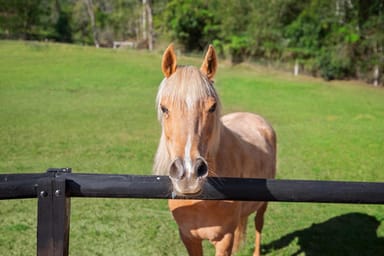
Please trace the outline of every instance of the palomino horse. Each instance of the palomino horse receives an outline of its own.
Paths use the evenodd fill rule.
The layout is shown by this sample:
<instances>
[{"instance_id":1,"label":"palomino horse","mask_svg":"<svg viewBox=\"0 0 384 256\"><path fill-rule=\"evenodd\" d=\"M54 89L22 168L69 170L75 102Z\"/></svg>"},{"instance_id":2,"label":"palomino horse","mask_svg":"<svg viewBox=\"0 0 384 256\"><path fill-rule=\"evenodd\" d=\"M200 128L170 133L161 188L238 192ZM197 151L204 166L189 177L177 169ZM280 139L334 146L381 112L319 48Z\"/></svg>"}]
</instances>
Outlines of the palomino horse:
<instances>
[{"instance_id":1,"label":"palomino horse","mask_svg":"<svg viewBox=\"0 0 384 256\"><path fill-rule=\"evenodd\" d=\"M172 44L166 50L162 59L162 71L165 77L160 86L157 97L158 118L162 126L162 133L155 159L154 169L157 175L169 175L173 185L174 192L179 195L192 195L200 193L207 176L228 177L263 178L274 178L275 174L276 150L276 139L274 130L262 117L249 113L234 113L226 115L220 118L221 107L219 98L213 85L213 80L217 67L217 60L214 48L210 45L200 69L190 66L177 66L176 56ZM216 255L229 255L237 249L244 237L248 216L256 211L255 223L256 229L255 250L253 255L259 255L261 235L267 203L261 202L183 200L169 200L169 207L178 225L181 238L189 254L195 256L202 255L202 240L208 239L215 247Z\"/></svg>"}]
</instances>

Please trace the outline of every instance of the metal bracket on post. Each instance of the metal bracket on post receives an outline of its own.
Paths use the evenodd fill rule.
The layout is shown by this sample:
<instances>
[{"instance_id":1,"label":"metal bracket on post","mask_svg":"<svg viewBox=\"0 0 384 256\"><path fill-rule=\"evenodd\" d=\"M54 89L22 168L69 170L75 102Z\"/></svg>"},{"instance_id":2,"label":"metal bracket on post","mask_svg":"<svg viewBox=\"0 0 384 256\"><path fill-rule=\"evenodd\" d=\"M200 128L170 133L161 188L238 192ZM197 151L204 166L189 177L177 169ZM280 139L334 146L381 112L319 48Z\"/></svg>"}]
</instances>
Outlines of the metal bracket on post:
<instances>
[{"instance_id":1,"label":"metal bracket on post","mask_svg":"<svg viewBox=\"0 0 384 256\"><path fill-rule=\"evenodd\" d=\"M66 174L71 172L71 168L63 168L59 169L47 169L46 177L42 178L37 187L38 205L37 241L37 256L67 256L69 247L70 199L67 195L66 184Z\"/></svg>"}]
</instances>

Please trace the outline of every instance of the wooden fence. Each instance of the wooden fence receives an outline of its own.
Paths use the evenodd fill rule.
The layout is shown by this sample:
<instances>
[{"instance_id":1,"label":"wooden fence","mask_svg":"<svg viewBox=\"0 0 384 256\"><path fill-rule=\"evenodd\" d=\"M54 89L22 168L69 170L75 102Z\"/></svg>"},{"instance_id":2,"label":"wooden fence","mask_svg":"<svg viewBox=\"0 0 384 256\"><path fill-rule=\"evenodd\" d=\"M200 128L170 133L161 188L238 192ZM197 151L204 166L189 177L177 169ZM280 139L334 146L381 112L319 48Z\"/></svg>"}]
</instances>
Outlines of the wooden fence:
<instances>
[{"instance_id":1,"label":"wooden fence","mask_svg":"<svg viewBox=\"0 0 384 256\"><path fill-rule=\"evenodd\" d=\"M189 197L181 197L173 194L171 182L167 176L108 175L104 174L72 174L70 168L56 168L40 174L0 174L0 200L28 198L37 198L38 204L37 241L37 256L61 256L68 255L69 241L70 209L70 197L128 198L181 199L224 200L255 201L304 202L333 203L376 204L384 204L384 182L353 182L331 181L285 180L259 179L225 178L208 178L200 195Z\"/></svg>"}]
</instances>

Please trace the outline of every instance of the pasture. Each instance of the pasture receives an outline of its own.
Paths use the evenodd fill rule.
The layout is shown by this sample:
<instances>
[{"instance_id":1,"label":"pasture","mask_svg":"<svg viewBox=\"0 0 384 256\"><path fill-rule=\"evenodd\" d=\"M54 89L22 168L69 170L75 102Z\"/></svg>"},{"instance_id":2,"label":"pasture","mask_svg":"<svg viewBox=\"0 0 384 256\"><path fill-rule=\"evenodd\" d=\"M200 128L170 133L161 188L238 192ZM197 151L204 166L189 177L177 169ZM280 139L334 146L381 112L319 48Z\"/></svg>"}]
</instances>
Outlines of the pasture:
<instances>
[{"instance_id":1,"label":"pasture","mask_svg":"<svg viewBox=\"0 0 384 256\"><path fill-rule=\"evenodd\" d=\"M151 174L153 159L160 135L160 126L157 122L155 110L155 96L162 77L160 66L161 54L123 50L100 49L69 45L0 41L0 169L0 173L41 172L50 167L70 167L78 173ZM308 77L294 77L290 74L248 65L230 66L220 62L215 84L220 96L225 113L236 111L256 112L266 117L278 132L278 178L365 181L384 181L384 90L365 86L357 82L328 82ZM351 205L270 203L263 234L262 249L266 255L290 255L297 253L308 255L376 255L384 251L384 205ZM178 237L177 227L170 214L165 200L109 199L72 199L70 249L70 255L187 255ZM36 200L16 200L12 201L0 201L0 255L35 255ZM252 250L254 235L252 219L250 217L247 240L239 255L249 255ZM181 57L180 63L200 65L201 58ZM207 255L212 255L214 249L206 243Z\"/></svg>"}]
</instances>

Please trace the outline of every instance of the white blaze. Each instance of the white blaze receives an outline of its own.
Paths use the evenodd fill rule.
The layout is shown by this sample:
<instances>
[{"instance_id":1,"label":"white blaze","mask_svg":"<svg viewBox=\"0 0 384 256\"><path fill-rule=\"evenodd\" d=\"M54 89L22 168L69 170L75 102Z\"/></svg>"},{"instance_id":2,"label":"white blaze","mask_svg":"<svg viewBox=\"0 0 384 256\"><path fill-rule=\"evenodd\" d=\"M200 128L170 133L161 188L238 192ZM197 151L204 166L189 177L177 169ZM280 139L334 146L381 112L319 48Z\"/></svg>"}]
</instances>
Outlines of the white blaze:
<instances>
[{"instance_id":1,"label":"white blaze","mask_svg":"<svg viewBox=\"0 0 384 256\"><path fill-rule=\"evenodd\" d=\"M191 155L192 139L190 134L189 133L185 147L184 156L184 164L187 174L187 176L191 176L192 172L192 164Z\"/></svg>"},{"instance_id":2,"label":"white blaze","mask_svg":"<svg viewBox=\"0 0 384 256\"><path fill-rule=\"evenodd\" d=\"M189 110L192 110L194 106L194 102L192 97L191 96L187 96L186 100L185 98L185 102L187 106L188 111Z\"/></svg>"}]
</instances>

